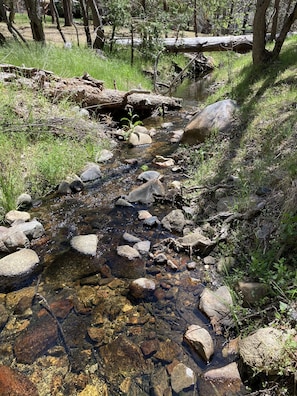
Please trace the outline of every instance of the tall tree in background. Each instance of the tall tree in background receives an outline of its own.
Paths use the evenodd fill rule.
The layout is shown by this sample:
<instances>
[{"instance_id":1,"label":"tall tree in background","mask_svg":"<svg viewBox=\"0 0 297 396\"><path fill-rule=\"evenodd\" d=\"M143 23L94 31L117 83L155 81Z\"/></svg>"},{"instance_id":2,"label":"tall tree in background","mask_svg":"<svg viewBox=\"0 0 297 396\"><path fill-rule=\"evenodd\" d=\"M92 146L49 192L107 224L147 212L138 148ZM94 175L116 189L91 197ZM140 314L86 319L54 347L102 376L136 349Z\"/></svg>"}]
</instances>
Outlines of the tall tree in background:
<instances>
[{"instance_id":1,"label":"tall tree in background","mask_svg":"<svg viewBox=\"0 0 297 396\"><path fill-rule=\"evenodd\" d=\"M99 49L103 49L105 39L103 26L102 17L100 13L100 9L96 1L97 0L88 0L88 4L91 10L92 14L93 23L95 34L96 34L95 39L93 43L93 48Z\"/></svg>"},{"instance_id":2,"label":"tall tree in background","mask_svg":"<svg viewBox=\"0 0 297 396\"><path fill-rule=\"evenodd\" d=\"M40 0L25 0L25 4L30 22L31 29L33 38L35 41L45 43L45 36L43 26L42 14L41 11Z\"/></svg>"},{"instance_id":3,"label":"tall tree in background","mask_svg":"<svg viewBox=\"0 0 297 396\"><path fill-rule=\"evenodd\" d=\"M73 9L72 0L63 0L62 5L63 3L64 18L65 26L72 26L73 24Z\"/></svg>"},{"instance_id":4,"label":"tall tree in background","mask_svg":"<svg viewBox=\"0 0 297 396\"><path fill-rule=\"evenodd\" d=\"M258 65L272 61L278 58L279 55L284 42L293 24L297 18L297 2L290 1L287 11L279 28L279 32L276 36L272 51L268 51L266 48L266 38L269 30L269 26L268 22L269 18L268 12L269 6L273 7L277 2L272 4L272 0L257 0L255 14L253 24L253 64ZM281 6L283 7L286 3L284 0ZM278 20L273 22L277 24Z\"/></svg>"}]
</instances>

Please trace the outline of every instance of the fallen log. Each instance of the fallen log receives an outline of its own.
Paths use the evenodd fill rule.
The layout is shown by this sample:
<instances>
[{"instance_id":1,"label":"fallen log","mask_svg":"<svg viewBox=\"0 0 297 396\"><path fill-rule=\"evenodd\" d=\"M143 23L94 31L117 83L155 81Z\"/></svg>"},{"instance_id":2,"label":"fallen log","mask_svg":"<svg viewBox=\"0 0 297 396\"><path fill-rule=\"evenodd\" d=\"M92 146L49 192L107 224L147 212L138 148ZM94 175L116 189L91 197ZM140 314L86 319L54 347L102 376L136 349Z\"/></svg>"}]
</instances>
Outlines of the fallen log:
<instances>
[{"instance_id":1,"label":"fallen log","mask_svg":"<svg viewBox=\"0 0 297 396\"><path fill-rule=\"evenodd\" d=\"M164 49L169 52L181 52L186 53L201 52L224 51L233 51L237 52L242 53L248 52L252 50L253 40L253 34L248 35L230 36L199 37L187 38L181 38L177 40L174 38L164 38L163 41ZM131 45L131 40L129 39L118 38L115 42L121 45ZM142 40L134 38L133 41L133 45L136 47L142 45Z\"/></svg>"},{"instance_id":2,"label":"fallen log","mask_svg":"<svg viewBox=\"0 0 297 396\"><path fill-rule=\"evenodd\" d=\"M109 112L120 111L131 109L136 112L150 114L159 108L171 110L182 108L182 99L166 96L154 94L147 90L133 89L127 92L114 89L108 89L104 88L104 82L93 78L87 74L81 77L69 78L61 78L53 75L53 73L34 68L25 68L12 65L0 65L0 78L5 84L13 81L17 84L36 90L42 90L43 94L53 100L67 99L77 104L82 107L91 109L95 111Z\"/></svg>"}]
</instances>

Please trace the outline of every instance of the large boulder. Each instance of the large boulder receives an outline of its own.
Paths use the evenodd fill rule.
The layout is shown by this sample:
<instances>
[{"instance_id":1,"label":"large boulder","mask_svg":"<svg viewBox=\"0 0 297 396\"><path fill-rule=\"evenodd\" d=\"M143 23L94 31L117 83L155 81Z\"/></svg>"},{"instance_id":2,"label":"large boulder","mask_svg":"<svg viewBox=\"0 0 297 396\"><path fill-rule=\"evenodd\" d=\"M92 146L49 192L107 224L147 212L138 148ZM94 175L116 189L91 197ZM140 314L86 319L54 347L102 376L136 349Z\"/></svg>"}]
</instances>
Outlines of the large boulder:
<instances>
[{"instance_id":1,"label":"large boulder","mask_svg":"<svg viewBox=\"0 0 297 396\"><path fill-rule=\"evenodd\" d=\"M281 369L285 372L293 368L292 363L292 356L294 355L294 351L288 347L290 340L293 340L293 346L296 335L296 330L286 331L271 327L259 328L256 332L244 338L239 341L239 352L242 359L245 364L251 367L255 370L270 375L276 375ZM296 346L295 348L295 354L296 352Z\"/></svg>"},{"instance_id":2,"label":"large boulder","mask_svg":"<svg viewBox=\"0 0 297 396\"><path fill-rule=\"evenodd\" d=\"M217 102L206 107L200 112L195 114L194 116L186 126L184 132L184 134L182 138L182 142L190 144L195 144L203 142L209 137L213 131L223 132L227 130L231 127L234 122L234 114L238 107L237 106L236 102L230 99L226 99L221 101Z\"/></svg>"}]
</instances>

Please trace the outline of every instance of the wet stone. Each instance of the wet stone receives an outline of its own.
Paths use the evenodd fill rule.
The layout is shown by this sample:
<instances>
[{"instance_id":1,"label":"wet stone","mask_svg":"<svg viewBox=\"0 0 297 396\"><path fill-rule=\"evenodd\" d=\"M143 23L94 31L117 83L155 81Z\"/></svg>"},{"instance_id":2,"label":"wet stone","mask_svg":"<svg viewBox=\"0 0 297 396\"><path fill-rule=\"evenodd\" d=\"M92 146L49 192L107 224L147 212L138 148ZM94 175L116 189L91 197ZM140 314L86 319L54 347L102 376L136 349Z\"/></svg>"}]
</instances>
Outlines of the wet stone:
<instances>
[{"instance_id":1,"label":"wet stone","mask_svg":"<svg viewBox=\"0 0 297 396\"><path fill-rule=\"evenodd\" d=\"M123 335L121 335L110 343L100 348L100 354L102 358L107 370L112 377L119 375L123 375L126 376L134 373L143 372L147 372L147 367L140 348L130 340Z\"/></svg>"},{"instance_id":2,"label":"wet stone","mask_svg":"<svg viewBox=\"0 0 297 396\"><path fill-rule=\"evenodd\" d=\"M23 374L9 367L5 366L0 366L0 396L38 396L38 392L36 386Z\"/></svg>"},{"instance_id":3,"label":"wet stone","mask_svg":"<svg viewBox=\"0 0 297 396\"><path fill-rule=\"evenodd\" d=\"M98 239L97 235L93 234L89 234L91 235L84 235L76 236L71 239L71 245L74 249L83 254L94 256L96 255L97 247L98 243Z\"/></svg>"},{"instance_id":4,"label":"wet stone","mask_svg":"<svg viewBox=\"0 0 297 396\"><path fill-rule=\"evenodd\" d=\"M237 365L235 362L220 368L209 370L205 373L200 383L201 394L210 395L210 394L229 395L233 395L244 394L244 388L238 369Z\"/></svg>"},{"instance_id":5,"label":"wet stone","mask_svg":"<svg viewBox=\"0 0 297 396\"><path fill-rule=\"evenodd\" d=\"M58 337L58 333L56 321L48 314L31 323L27 329L23 332L20 335L16 340L14 346L14 350L16 358L19 363L32 364L38 357L42 355L51 347L57 343Z\"/></svg>"},{"instance_id":6,"label":"wet stone","mask_svg":"<svg viewBox=\"0 0 297 396\"><path fill-rule=\"evenodd\" d=\"M170 363L182 353L180 346L173 341L171 340L167 340L163 342L160 342L158 351L157 352L153 357L165 363Z\"/></svg>"},{"instance_id":7,"label":"wet stone","mask_svg":"<svg viewBox=\"0 0 297 396\"><path fill-rule=\"evenodd\" d=\"M190 325L187 330L184 336L185 341L191 346L192 346L197 353L206 361L204 362L209 362L211 357L214 352L214 344L212 338L207 330L197 325Z\"/></svg>"},{"instance_id":8,"label":"wet stone","mask_svg":"<svg viewBox=\"0 0 297 396\"><path fill-rule=\"evenodd\" d=\"M185 390L188 390L194 387L195 383L195 376L193 370L188 367L182 363L178 363L173 369L171 376L171 382L172 388L175 392L179 394L181 392Z\"/></svg>"},{"instance_id":9,"label":"wet stone","mask_svg":"<svg viewBox=\"0 0 297 396\"><path fill-rule=\"evenodd\" d=\"M128 260L132 260L141 257L139 251L134 248L128 245L117 246L117 254L120 256L127 258Z\"/></svg>"},{"instance_id":10,"label":"wet stone","mask_svg":"<svg viewBox=\"0 0 297 396\"><path fill-rule=\"evenodd\" d=\"M156 286L154 281L150 279L144 278L140 278L135 280L130 284L130 292L133 297L139 299L145 298L154 293Z\"/></svg>"},{"instance_id":11,"label":"wet stone","mask_svg":"<svg viewBox=\"0 0 297 396\"><path fill-rule=\"evenodd\" d=\"M153 340L149 340L143 341L140 345L140 347L145 357L147 358L151 356L155 353L156 353L159 347L159 341L156 339L151 339Z\"/></svg>"}]
</instances>

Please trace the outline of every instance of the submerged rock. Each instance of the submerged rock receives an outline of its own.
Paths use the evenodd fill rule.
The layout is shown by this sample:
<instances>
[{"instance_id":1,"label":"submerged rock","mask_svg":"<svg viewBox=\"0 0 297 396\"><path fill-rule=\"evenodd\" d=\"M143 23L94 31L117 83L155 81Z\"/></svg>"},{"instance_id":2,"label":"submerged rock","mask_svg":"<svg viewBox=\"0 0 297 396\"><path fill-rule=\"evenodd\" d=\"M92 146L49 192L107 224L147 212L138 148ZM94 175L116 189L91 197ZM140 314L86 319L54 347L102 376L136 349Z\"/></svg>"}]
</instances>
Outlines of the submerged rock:
<instances>
[{"instance_id":1,"label":"submerged rock","mask_svg":"<svg viewBox=\"0 0 297 396\"><path fill-rule=\"evenodd\" d=\"M173 369L171 375L171 385L174 392L178 394L183 391L185 391L189 389L194 387L195 383L195 375L192 369L188 367L182 363L178 363Z\"/></svg>"},{"instance_id":2,"label":"submerged rock","mask_svg":"<svg viewBox=\"0 0 297 396\"><path fill-rule=\"evenodd\" d=\"M0 392L1 396L38 396L38 392L36 386L32 383L28 377L18 371L6 366L2 365L0 368Z\"/></svg>"}]
</instances>

